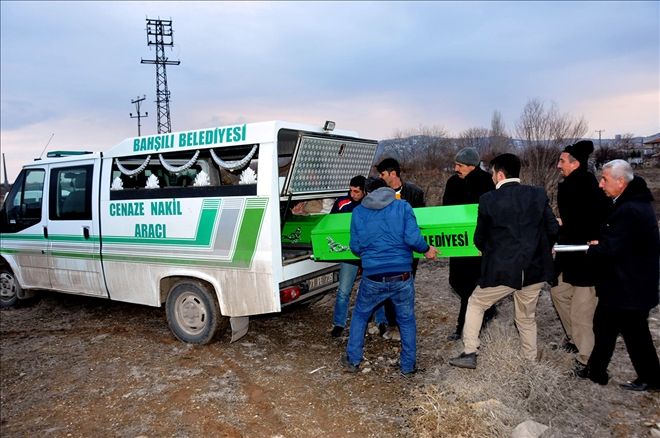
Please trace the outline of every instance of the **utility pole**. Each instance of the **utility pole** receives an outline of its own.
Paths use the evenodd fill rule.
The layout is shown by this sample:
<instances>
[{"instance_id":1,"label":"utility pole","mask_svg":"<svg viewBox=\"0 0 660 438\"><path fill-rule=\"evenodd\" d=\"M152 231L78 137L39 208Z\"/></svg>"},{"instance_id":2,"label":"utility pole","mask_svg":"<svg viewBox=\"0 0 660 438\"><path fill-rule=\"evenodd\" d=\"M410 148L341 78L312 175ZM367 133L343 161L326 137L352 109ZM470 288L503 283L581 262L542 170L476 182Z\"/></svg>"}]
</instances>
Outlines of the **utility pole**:
<instances>
[{"instance_id":1,"label":"utility pole","mask_svg":"<svg viewBox=\"0 0 660 438\"><path fill-rule=\"evenodd\" d=\"M595 130L599 135L599 148L601 148L601 136L602 132L606 131L604 130Z\"/></svg>"},{"instance_id":2,"label":"utility pole","mask_svg":"<svg viewBox=\"0 0 660 438\"><path fill-rule=\"evenodd\" d=\"M141 59L142 64L156 64L156 84L157 128L158 133L167 133L171 132L171 123L169 103L170 92L168 91L166 68L167 65L179 65L181 61L169 61L165 54L165 46L173 47L173 41L172 20L151 19L147 18L147 38L148 46L156 46L156 59L150 60Z\"/></svg>"},{"instance_id":3,"label":"utility pole","mask_svg":"<svg viewBox=\"0 0 660 438\"><path fill-rule=\"evenodd\" d=\"M5 193L7 193L8 192L10 188L10 184L9 184L6 166L6 161L4 151L2 154L3 167L4 175L3 188L5 189Z\"/></svg>"},{"instance_id":4,"label":"utility pole","mask_svg":"<svg viewBox=\"0 0 660 438\"><path fill-rule=\"evenodd\" d=\"M130 117L133 118L137 118L138 133L138 137L142 136L141 135L141 125L140 121L142 117L148 117L148 112L141 114L140 110L141 102L145 100L147 95L143 95L142 99L138 96L135 100L131 100L131 104L135 104L137 112L136 116L133 115L133 113L129 113Z\"/></svg>"}]
</instances>

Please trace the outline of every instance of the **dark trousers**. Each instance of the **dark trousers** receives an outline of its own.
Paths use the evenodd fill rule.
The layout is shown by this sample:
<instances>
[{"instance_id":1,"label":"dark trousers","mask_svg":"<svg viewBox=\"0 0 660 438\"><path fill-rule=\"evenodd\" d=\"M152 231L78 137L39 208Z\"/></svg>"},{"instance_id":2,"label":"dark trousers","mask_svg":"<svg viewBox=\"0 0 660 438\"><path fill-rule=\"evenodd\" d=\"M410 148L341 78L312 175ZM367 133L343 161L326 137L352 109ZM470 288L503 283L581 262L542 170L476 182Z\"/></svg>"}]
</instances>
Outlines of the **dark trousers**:
<instances>
[{"instance_id":1,"label":"dark trousers","mask_svg":"<svg viewBox=\"0 0 660 438\"><path fill-rule=\"evenodd\" d=\"M614 352L617 338L620 333L625 343L627 351L640 382L646 383L652 386L660 386L660 364L648 325L649 310L637 310L621 309L599 303L595 311L593 327L595 338L595 345L588 362L589 375L607 382L607 368Z\"/></svg>"}]
</instances>

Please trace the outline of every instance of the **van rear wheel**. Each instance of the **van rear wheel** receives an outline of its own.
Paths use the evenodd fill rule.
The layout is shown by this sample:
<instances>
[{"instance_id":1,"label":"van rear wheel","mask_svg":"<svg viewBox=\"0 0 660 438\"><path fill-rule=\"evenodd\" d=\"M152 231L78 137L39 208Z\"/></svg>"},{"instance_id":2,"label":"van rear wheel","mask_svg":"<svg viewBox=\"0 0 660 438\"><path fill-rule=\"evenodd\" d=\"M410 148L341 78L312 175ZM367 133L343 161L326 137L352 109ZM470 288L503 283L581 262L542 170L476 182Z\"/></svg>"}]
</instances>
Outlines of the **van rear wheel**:
<instances>
[{"instance_id":1,"label":"van rear wheel","mask_svg":"<svg viewBox=\"0 0 660 438\"><path fill-rule=\"evenodd\" d=\"M194 344L207 344L213 339L220 326L220 320L223 319L215 296L206 286L199 282L193 281L187 281L175 284L168 294L166 305L166 312L169 327L175 336L183 342Z\"/></svg>"},{"instance_id":2,"label":"van rear wheel","mask_svg":"<svg viewBox=\"0 0 660 438\"><path fill-rule=\"evenodd\" d=\"M7 308L15 306L18 302L18 295L20 287L13 273L9 267L5 266L0 266L0 308Z\"/></svg>"}]
</instances>

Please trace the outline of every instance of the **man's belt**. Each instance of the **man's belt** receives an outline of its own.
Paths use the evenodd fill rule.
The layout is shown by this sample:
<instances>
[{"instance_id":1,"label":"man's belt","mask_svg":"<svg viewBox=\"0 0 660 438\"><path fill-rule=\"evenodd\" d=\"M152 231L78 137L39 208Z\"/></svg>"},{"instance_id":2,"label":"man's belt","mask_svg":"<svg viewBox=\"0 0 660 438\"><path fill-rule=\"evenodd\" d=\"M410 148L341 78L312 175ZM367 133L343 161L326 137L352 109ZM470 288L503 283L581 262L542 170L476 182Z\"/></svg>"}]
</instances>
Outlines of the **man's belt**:
<instances>
[{"instance_id":1,"label":"man's belt","mask_svg":"<svg viewBox=\"0 0 660 438\"><path fill-rule=\"evenodd\" d=\"M404 281L408 280L411 276L411 272L403 272L405 273L384 276L383 274L372 275L366 276L369 280L377 282L391 282Z\"/></svg>"}]
</instances>

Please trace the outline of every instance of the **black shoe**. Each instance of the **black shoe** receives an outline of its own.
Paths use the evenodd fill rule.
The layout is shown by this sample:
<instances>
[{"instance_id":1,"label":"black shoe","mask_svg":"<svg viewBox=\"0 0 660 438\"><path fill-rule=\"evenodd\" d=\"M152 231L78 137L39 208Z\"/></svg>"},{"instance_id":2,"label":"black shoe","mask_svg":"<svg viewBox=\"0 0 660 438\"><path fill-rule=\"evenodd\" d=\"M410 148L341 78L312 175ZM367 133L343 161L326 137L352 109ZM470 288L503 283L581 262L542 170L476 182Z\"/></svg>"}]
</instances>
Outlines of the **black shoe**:
<instances>
[{"instance_id":1,"label":"black shoe","mask_svg":"<svg viewBox=\"0 0 660 438\"><path fill-rule=\"evenodd\" d=\"M336 338L341 336L343 332L344 328L345 327L338 326L334 326L331 332L330 333L331 336Z\"/></svg>"},{"instance_id":2,"label":"black shoe","mask_svg":"<svg viewBox=\"0 0 660 438\"><path fill-rule=\"evenodd\" d=\"M453 358L449 360L449 364L456 367L472 369L476 369L477 362L477 358L476 353L471 353L467 354L462 352L458 357Z\"/></svg>"},{"instance_id":3,"label":"black shoe","mask_svg":"<svg viewBox=\"0 0 660 438\"><path fill-rule=\"evenodd\" d=\"M583 364L578 361L576 361L574 368L574 374L579 377L584 378L588 377L584 374L588 371L586 371L587 365Z\"/></svg>"},{"instance_id":4,"label":"black shoe","mask_svg":"<svg viewBox=\"0 0 660 438\"><path fill-rule=\"evenodd\" d=\"M575 376L584 379L588 379L600 385L607 385L609 378L606 372L604 375L596 375L590 371L589 366L580 367L576 367L574 371Z\"/></svg>"},{"instance_id":5,"label":"black shoe","mask_svg":"<svg viewBox=\"0 0 660 438\"><path fill-rule=\"evenodd\" d=\"M415 367L414 369L408 372L406 372L400 371L401 376L406 378L410 378L414 376L415 374L423 372L424 370L423 368L419 368Z\"/></svg>"},{"instance_id":6,"label":"black shoe","mask_svg":"<svg viewBox=\"0 0 660 438\"><path fill-rule=\"evenodd\" d=\"M645 391L656 392L660 391L660 386L650 385L637 379L637 380L630 382L625 383L620 385L620 387L627 390L641 392Z\"/></svg>"},{"instance_id":7,"label":"black shoe","mask_svg":"<svg viewBox=\"0 0 660 438\"><path fill-rule=\"evenodd\" d=\"M379 336L383 336L387 330L388 327L386 323L380 323L379 325L378 323Z\"/></svg>"},{"instance_id":8,"label":"black shoe","mask_svg":"<svg viewBox=\"0 0 660 438\"><path fill-rule=\"evenodd\" d=\"M460 332L456 332L447 336L447 340L450 341L456 341L461 339L461 334Z\"/></svg>"},{"instance_id":9,"label":"black shoe","mask_svg":"<svg viewBox=\"0 0 660 438\"><path fill-rule=\"evenodd\" d=\"M346 355L343 355L340 362L343 367L344 371L350 373L357 373L359 370L359 365L355 365L349 362L349 361Z\"/></svg>"},{"instance_id":10,"label":"black shoe","mask_svg":"<svg viewBox=\"0 0 660 438\"><path fill-rule=\"evenodd\" d=\"M567 340L563 343L562 348L566 352L575 354L579 351L575 344Z\"/></svg>"},{"instance_id":11,"label":"black shoe","mask_svg":"<svg viewBox=\"0 0 660 438\"><path fill-rule=\"evenodd\" d=\"M587 365L582 367L576 365L574 369L574 373L576 377L584 379L587 379L589 376Z\"/></svg>"}]
</instances>

